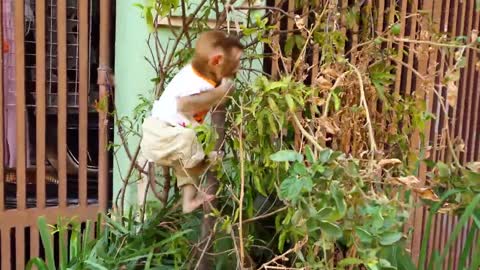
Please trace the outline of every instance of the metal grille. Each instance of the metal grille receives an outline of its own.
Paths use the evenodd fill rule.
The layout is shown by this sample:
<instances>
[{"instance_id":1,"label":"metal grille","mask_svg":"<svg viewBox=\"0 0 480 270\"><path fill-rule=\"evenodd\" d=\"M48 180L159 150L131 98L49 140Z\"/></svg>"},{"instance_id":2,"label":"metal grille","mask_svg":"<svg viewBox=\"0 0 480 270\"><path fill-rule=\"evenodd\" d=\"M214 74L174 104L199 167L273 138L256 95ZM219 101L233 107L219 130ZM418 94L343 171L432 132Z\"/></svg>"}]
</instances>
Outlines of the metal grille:
<instances>
[{"instance_id":1,"label":"metal grille","mask_svg":"<svg viewBox=\"0 0 480 270\"><path fill-rule=\"evenodd\" d=\"M110 66L112 7L111 0L92 1L82 0L1 0L0 11L0 40L4 39L9 46L9 51L0 56L0 141L0 270L24 270L27 259L41 255L42 250L36 223L39 216L45 216L48 223L54 224L59 216L70 217L77 216L81 222L96 219L96 213L106 211L108 202L109 162L107 147L108 135L108 120L106 112L89 111L89 99L96 98L94 92L107 96L106 86L96 86L96 75L90 73L98 64ZM98 170L93 175L88 172L88 157L89 141L98 146ZM68 173L67 158L71 148L78 148L78 171ZM56 146L54 151L58 163L54 171L45 163L49 150L47 141ZM98 36L98 31L91 31L92 27L98 27L102 30ZM92 126L96 128L89 138L89 131ZM96 52L93 48L99 48L101 43L103 47ZM35 168L29 168L29 164L34 164Z\"/></svg>"},{"instance_id":2,"label":"metal grille","mask_svg":"<svg viewBox=\"0 0 480 270\"><path fill-rule=\"evenodd\" d=\"M58 63L57 59L58 55L57 28L57 0L47 0L45 21L46 27L46 33L45 37L46 43L46 94L47 112L51 113L55 113L58 105L58 95L57 91L58 87ZM67 105L69 109L78 109L79 103L79 50L78 27L78 0L68 0L66 9L67 59ZM36 68L35 61L36 54L35 49L35 24L33 21L29 22L26 15L25 54L26 62L25 69L26 79L26 90L31 94L30 99L27 95L27 106L35 106L35 101L34 96L36 84L35 71ZM98 87L93 83L89 87L90 91L89 100L94 100L98 95ZM88 49L89 54L88 58L92 59L91 55L92 47L92 41L90 38ZM26 7L31 6L31 10L35 10L35 5L33 0L29 6L27 2ZM90 9L89 26L91 29L92 23L92 15Z\"/></svg>"}]
</instances>

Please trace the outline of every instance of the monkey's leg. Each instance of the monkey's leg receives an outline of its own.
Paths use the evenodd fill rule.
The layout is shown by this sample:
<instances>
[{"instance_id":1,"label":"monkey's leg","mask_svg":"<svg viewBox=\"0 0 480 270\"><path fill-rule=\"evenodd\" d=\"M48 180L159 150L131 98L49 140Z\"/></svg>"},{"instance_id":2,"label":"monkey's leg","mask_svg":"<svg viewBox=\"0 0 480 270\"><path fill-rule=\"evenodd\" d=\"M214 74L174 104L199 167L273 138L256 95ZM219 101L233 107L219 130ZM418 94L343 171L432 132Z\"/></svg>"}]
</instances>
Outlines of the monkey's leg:
<instances>
[{"instance_id":1,"label":"monkey's leg","mask_svg":"<svg viewBox=\"0 0 480 270\"><path fill-rule=\"evenodd\" d=\"M195 210L205 202L210 201L215 197L211 195L208 195L197 187L199 183L199 177L203 172L199 166L195 167L196 168L187 169L179 164L173 168L177 179L177 185L181 188L182 196L182 209L184 213L189 213Z\"/></svg>"},{"instance_id":2,"label":"monkey's leg","mask_svg":"<svg viewBox=\"0 0 480 270\"><path fill-rule=\"evenodd\" d=\"M182 209L183 213L190 213L206 202L213 200L214 196L206 194L202 191L198 191L196 187L195 186L190 184L185 184L187 185L182 186Z\"/></svg>"},{"instance_id":3,"label":"monkey's leg","mask_svg":"<svg viewBox=\"0 0 480 270\"><path fill-rule=\"evenodd\" d=\"M208 153L205 159L203 160L193 168L184 168L185 172L191 175L199 176L203 174L211 167L216 165L222 159L224 155L222 151L213 151L209 153Z\"/></svg>"}]
</instances>

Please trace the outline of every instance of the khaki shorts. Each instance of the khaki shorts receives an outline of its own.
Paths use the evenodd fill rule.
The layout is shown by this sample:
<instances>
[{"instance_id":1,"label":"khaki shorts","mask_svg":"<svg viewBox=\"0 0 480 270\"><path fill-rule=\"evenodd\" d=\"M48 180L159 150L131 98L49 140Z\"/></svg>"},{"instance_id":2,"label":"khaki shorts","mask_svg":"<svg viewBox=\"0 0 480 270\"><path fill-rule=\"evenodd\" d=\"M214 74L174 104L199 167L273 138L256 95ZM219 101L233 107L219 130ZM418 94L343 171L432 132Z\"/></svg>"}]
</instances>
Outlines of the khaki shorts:
<instances>
[{"instance_id":1,"label":"khaki shorts","mask_svg":"<svg viewBox=\"0 0 480 270\"><path fill-rule=\"evenodd\" d=\"M205 157L201 144L198 142L195 131L192 129L179 126L173 126L167 123L153 117L149 117L144 120L142 127L143 131L143 136L140 144L141 150L141 159L153 162L157 165L172 167L177 178L177 185L180 187L187 184L191 184L198 185L198 175L192 175L187 173L188 169L192 168L199 164Z\"/></svg>"}]
</instances>

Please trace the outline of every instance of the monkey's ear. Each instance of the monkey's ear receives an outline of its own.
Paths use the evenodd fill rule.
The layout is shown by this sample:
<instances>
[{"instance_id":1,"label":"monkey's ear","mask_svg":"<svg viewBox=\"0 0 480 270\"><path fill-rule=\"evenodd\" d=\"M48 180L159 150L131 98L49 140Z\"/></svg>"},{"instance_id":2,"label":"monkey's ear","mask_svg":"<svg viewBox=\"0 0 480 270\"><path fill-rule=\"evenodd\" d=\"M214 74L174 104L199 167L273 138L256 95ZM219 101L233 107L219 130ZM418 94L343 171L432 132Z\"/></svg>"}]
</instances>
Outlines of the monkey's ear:
<instances>
[{"instance_id":1,"label":"monkey's ear","mask_svg":"<svg viewBox=\"0 0 480 270\"><path fill-rule=\"evenodd\" d=\"M224 58L223 54L219 53L220 54L215 54L210 57L209 64L213 66L216 66L222 63L223 61L223 56Z\"/></svg>"}]
</instances>

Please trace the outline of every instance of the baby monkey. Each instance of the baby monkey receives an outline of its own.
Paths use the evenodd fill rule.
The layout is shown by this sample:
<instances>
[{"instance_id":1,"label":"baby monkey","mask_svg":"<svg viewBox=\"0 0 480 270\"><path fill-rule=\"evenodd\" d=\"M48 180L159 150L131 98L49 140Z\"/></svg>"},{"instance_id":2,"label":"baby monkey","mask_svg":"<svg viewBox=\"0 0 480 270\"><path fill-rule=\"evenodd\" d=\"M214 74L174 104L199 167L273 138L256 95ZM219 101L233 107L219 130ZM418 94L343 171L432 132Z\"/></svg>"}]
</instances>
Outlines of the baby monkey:
<instances>
[{"instance_id":1,"label":"baby monkey","mask_svg":"<svg viewBox=\"0 0 480 270\"><path fill-rule=\"evenodd\" d=\"M206 194L198 189L199 177L222 157L222 153L218 152L205 153L198 141L193 127L203 123L205 117L211 109L224 103L233 89L233 83L231 79L235 76L240 66L240 61L244 48L238 39L227 35L221 31L209 31L201 34L197 40L192 61L181 69L167 86L159 99L154 102L150 117L146 118L142 125L143 135L141 145L141 160L153 162L158 165L172 167L177 178L177 185L182 193L182 208L184 213L192 212L205 202L212 200L215 196Z\"/></svg>"}]
</instances>

